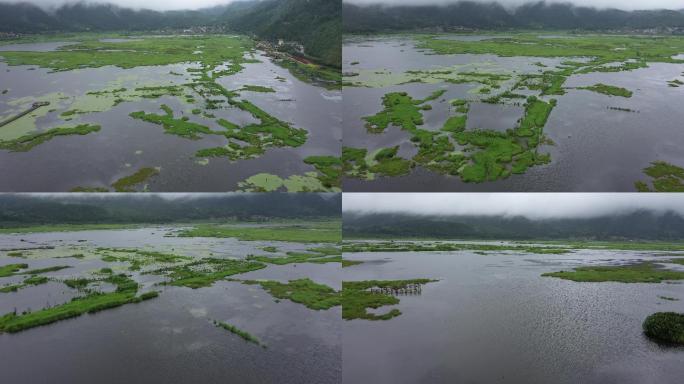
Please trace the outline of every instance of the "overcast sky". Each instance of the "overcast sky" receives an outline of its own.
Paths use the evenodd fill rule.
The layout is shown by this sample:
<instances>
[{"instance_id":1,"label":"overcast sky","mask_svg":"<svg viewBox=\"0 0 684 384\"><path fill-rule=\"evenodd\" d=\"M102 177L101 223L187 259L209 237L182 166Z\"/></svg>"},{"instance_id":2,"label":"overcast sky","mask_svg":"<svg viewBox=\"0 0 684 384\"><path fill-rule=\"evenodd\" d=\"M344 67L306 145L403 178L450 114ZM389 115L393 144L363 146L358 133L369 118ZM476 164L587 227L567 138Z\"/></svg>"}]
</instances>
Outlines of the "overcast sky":
<instances>
[{"instance_id":1,"label":"overcast sky","mask_svg":"<svg viewBox=\"0 0 684 384\"><path fill-rule=\"evenodd\" d=\"M614 8L630 10L639 9L652 9L656 8L675 9L680 9L684 8L684 0L545 0L549 3L566 3L570 2L577 5L590 6L601 8L609 7ZM443 4L456 2L459 0L343 0L344 2L356 4L376 4L380 3L392 5L439 4ZM499 0L498 2L505 5L515 6L531 1L527 0ZM477 2L493 2L490 0L470 0Z\"/></svg>"},{"instance_id":2,"label":"overcast sky","mask_svg":"<svg viewBox=\"0 0 684 384\"><path fill-rule=\"evenodd\" d=\"M237 0L147 0L143 1L137 0L89 0L86 2L95 3L112 3L124 7L163 10L196 9L209 7L221 4L227 4ZM74 0L22 0L22 2L29 2L44 7L48 7L52 6L78 2ZM0 0L0 2L9 3L15 3L19 0Z\"/></svg>"},{"instance_id":3,"label":"overcast sky","mask_svg":"<svg viewBox=\"0 0 684 384\"><path fill-rule=\"evenodd\" d=\"M439 215L488 215L524 216L533 219L591 217L632 212L638 209L649 209L661 212L672 210L684 214L684 194L606 194L556 193L552 194L518 193L455 193L451 194L435 193L344 193L343 198L343 211L347 212L406 213Z\"/></svg>"}]
</instances>

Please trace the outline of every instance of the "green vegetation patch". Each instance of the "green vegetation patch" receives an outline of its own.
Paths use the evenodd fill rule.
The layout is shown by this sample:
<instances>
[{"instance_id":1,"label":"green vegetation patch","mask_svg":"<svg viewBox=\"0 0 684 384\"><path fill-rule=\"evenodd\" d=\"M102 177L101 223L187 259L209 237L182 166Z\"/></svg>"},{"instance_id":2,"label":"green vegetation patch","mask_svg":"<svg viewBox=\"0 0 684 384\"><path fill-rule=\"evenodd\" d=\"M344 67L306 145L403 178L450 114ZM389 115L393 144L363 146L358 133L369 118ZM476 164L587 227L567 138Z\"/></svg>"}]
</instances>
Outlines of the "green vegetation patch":
<instances>
[{"instance_id":1,"label":"green vegetation patch","mask_svg":"<svg viewBox=\"0 0 684 384\"><path fill-rule=\"evenodd\" d=\"M650 184L643 181L639 181L635 182L635 188L640 192L684 192L684 168L662 161L655 161L648 167L644 169L644 173L651 177Z\"/></svg>"},{"instance_id":2,"label":"green vegetation patch","mask_svg":"<svg viewBox=\"0 0 684 384\"><path fill-rule=\"evenodd\" d=\"M160 269L153 272L155 274L163 274L171 279L166 284L174 286L182 286L194 289L212 286L217 280L224 280L226 277L265 268L265 264L257 262L241 260L210 258L205 258L200 260L178 266L174 266Z\"/></svg>"},{"instance_id":3,"label":"green vegetation patch","mask_svg":"<svg viewBox=\"0 0 684 384\"><path fill-rule=\"evenodd\" d=\"M297 303L305 305L307 308L315 310L326 310L341 304L341 297L339 292L328 286L316 283L308 278L291 280L287 283L283 283L276 281L246 280L241 282L246 284L255 285L259 285L270 294L277 299L287 299Z\"/></svg>"},{"instance_id":4,"label":"green vegetation patch","mask_svg":"<svg viewBox=\"0 0 684 384\"><path fill-rule=\"evenodd\" d=\"M232 237L248 241L280 241L306 243L337 243L341 241L341 224L338 220L334 222L327 222L293 225L252 226L253 227L209 224L199 225L191 229L180 231L178 237L205 237L228 238Z\"/></svg>"},{"instance_id":5,"label":"green vegetation patch","mask_svg":"<svg viewBox=\"0 0 684 384\"><path fill-rule=\"evenodd\" d=\"M460 176L463 181L477 183L507 178L512 174L523 174L529 167L550 162L550 155L538 153L538 147L544 142L543 129L553 108L557 105L555 100L545 101L530 95L525 105L525 114L516 127L503 132L491 130L466 130L467 114L449 117L441 131L435 132L419 128L423 123L421 107L425 102L438 98L445 91L441 90L422 100L415 100L405 92L389 93L383 97L384 110L375 115L364 117L368 131L372 133L381 133L391 124L411 133L411 142L418 147L418 153L409 161L395 157L398 147L383 149L369 159L365 149L351 148L343 148L343 169L345 176L372 180L375 174L393 176L408 174L414 165L420 165L437 173ZM467 105L460 101L453 101L463 110L467 112Z\"/></svg>"},{"instance_id":6,"label":"green vegetation patch","mask_svg":"<svg viewBox=\"0 0 684 384\"><path fill-rule=\"evenodd\" d=\"M146 181L150 178L159 174L159 170L155 168L148 168L142 168L137 171L133 174L119 179L112 184L112 186L116 192L135 192L135 189L133 187Z\"/></svg>"},{"instance_id":7,"label":"green vegetation patch","mask_svg":"<svg viewBox=\"0 0 684 384\"><path fill-rule=\"evenodd\" d=\"M253 256L248 257L248 259L271 264L282 265L297 263L316 263L320 264L334 262L341 262L342 258L341 257L342 254L340 249L335 247L326 247L322 248L314 248L307 250L310 252L287 252L287 256L283 257Z\"/></svg>"},{"instance_id":8,"label":"green vegetation patch","mask_svg":"<svg viewBox=\"0 0 684 384\"><path fill-rule=\"evenodd\" d=\"M614 266L594 266L580 267L576 268L572 271L565 271L545 273L541 276L554 277L579 282L610 282L633 283L660 283L667 280L684 280L684 272L669 270L659 266L652 262L641 262L633 264Z\"/></svg>"},{"instance_id":9,"label":"green vegetation patch","mask_svg":"<svg viewBox=\"0 0 684 384\"><path fill-rule=\"evenodd\" d=\"M81 135L86 135L93 132L97 132L102 128L99 125L84 124L73 127L60 127L51 129L47 131L25 135L15 139L9 140L0 140L0 149L9 150L13 152L24 152L29 150L58 136Z\"/></svg>"},{"instance_id":10,"label":"green vegetation patch","mask_svg":"<svg viewBox=\"0 0 684 384\"><path fill-rule=\"evenodd\" d=\"M389 306L399 304L400 300L394 295L401 293L411 292L419 290L422 285L437 281L429 279L412 279L410 280L391 280L381 281L377 280L363 281L344 281L342 293L342 317L346 320L360 319L371 320L388 320L394 317L401 315L401 311L395 309L380 315L368 312L368 309L376 309L385 306Z\"/></svg>"},{"instance_id":11,"label":"green vegetation patch","mask_svg":"<svg viewBox=\"0 0 684 384\"><path fill-rule=\"evenodd\" d=\"M3 286L5 287L0 288L0 292L3 293L15 292L23 288L31 286L40 285L44 284L48 282L48 278L44 276L37 276L35 275L25 279L21 284Z\"/></svg>"},{"instance_id":12,"label":"green vegetation patch","mask_svg":"<svg viewBox=\"0 0 684 384\"><path fill-rule=\"evenodd\" d=\"M586 90L611 96L618 96L628 98L632 98L633 92L621 87L607 85L600 83L590 86L584 87L580 87L577 89Z\"/></svg>"},{"instance_id":13,"label":"green vegetation patch","mask_svg":"<svg viewBox=\"0 0 684 384\"><path fill-rule=\"evenodd\" d=\"M147 114L143 111L133 112L129 115L134 118L155 124L162 125L166 133L176 135L190 139L198 139L200 138L199 134L211 134L212 132L207 126L187 121L188 120L174 118L172 109L164 104L160 107L165 111L165 115L151 114L153 113Z\"/></svg>"},{"instance_id":14,"label":"green vegetation patch","mask_svg":"<svg viewBox=\"0 0 684 384\"><path fill-rule=\"evenodd\" d=\"M213 322L215 326L222 328L240 337L246 341L266 348L266 346L261 343L259 339L247 332L227 323L214 320Z\"/></svg>"},{"instance_id":15,"label":"green vegetation patch","mask_svg":"<svg viewBox=\"0 0 684 384\"><path fill-rule=\"evenodd\" d=\"M19 314L12 312L0 317L0 332L7 332L11 333L23 331L35 327L50 324L58 321L80 316L85 313L93 313L131 303L137 303L157 296L155 295L148 295L137 297L138 285L135 281L124 275L114 275L102 280L117 286L116 291L111 293L91 292L84 296L75 298L67 303L47 308L34 312L29 311Z\"/></svg>"},{"instance_id":16,"label":"green vegetation patch","mask_svg":"<svg viewBox=\"0 0 684 384\"><path fill-rule=\"evenodd\" d=\"M684 345L684 314L672 312L658 312L647 317L642 325L645 335L654 340L662 342Z\"/></svg>"}]
</instances>

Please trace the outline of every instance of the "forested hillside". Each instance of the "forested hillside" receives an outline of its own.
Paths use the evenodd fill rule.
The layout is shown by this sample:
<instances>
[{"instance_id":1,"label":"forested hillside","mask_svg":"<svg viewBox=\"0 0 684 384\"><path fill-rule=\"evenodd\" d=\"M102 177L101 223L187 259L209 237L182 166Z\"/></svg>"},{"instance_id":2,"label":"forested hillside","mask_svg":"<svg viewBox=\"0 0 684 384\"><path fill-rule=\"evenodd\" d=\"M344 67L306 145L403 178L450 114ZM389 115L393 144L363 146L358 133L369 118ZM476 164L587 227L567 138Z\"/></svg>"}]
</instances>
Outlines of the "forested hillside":
<instances>
[{"instance_id":1,"label":"forested hillside","mask_svg":"<svg viewBox=\"0 0 684 384\"><path fill-rule=\"evenodd\" d=\"M596 239L600 240L617 239L684 240L684 218L676 213L659 214L648 211L638 211L629 213L592 218L532 220L524 217L484 216L421 216L398 214L373 214L345 213L343 227L345 237L370 237L409 238L414 237L456 239Z\"/></svg>"},{"instance_id":2,"label":"forested hillside","mask_svg":"<svg viewBox=\"0 0 684 384\"><path fill-rule=\"evenodd\" d=\"M157 195L109 195L105 196L87 195L82 196L74 195L35 196L25 195L0 195L0 228L5 227L39 224L91 223L134 223L138 222L151 223L167 223L178 221L220 219L230 217L250 218L255 217L302 218L313 217L340 217L341 198L339 194L285 194L272 193L254 195L240 194L192 196L161 197Z\"/></svg>"},{"instance_id":3,"label":"forested hillside","mask_svg":"<svg viewBox=\"0 0 684 384\"><path fill-rule=\"evenodd\" d=\"M343 23L345 32L359 33L425 29L451 29L462 28L485 29L571 29L594 30L666 28L684 28L684 10L670 10L626 11L615 9L599 9L587 7L577 7L570 4L531 2L510 10L497 3L479 3L468 1L464 1L444 6L431 5L427 6L361 6L345 3L343 7Z\"/></svg>"}]
</instances>

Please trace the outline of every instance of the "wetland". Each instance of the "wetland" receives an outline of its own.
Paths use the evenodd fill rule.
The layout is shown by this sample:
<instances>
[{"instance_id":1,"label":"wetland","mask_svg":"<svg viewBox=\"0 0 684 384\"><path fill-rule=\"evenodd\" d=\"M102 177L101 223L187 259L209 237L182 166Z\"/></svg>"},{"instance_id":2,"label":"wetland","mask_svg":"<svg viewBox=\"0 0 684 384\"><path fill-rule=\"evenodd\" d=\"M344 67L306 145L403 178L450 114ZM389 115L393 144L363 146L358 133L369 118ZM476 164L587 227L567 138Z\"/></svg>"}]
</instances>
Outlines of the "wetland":
<instances>
[{"instance_id":1,"label":"wetland","mask_svg":"<svg viewBox=\"0 0 684 384\"><path fill-rule=\"evenodd\" d=\"M681 191L684 159L676 148L684 141L680 127L684 115L672 104L682 96L677 81L684 81L684 38L677 36L645 36L555 33L551 37L525 31L506 34L429 34L347 35L343 44L343 82L344 106L342 166L344 191L420 191ZM667 166L666 172L652 169Z\"/></svg>"},{"instance_id":2,"label":"wetland","mask_svg":"<svg viewBox=\"0 0 684 384\"><path fill-rule=\"evenodd\" d=\"M0 42L0 171L3 175L0 190L18 192L39 192L220 191L284 191L335 192L340 190L341 93L328 69L312 63L289 63L287 56L276 57L256 41L241 35L114 35L85 33L65 36L64 42L55 42L56 36Z\"/></svg>"},{"instance_id":3,"label":"wetland","mask_svg":"<svg viewBox=\"0 0 684 384\"><path fill-rule=\"evenodd\" d=\"M28 382L61 381L73 383L155 381L178 383L191 381L220 382L227 377L243 383L277 382L282 383L338 383L341 379L341 277L340 222L333 219L303 220L263 220L257 221L195 222L165 225L155 224L68 225L4 227L0 236L0 332L3 375L7 380ZM29 369L38 363L42 369ZM337 228L337 237L330 235Z\"/></svg>"},{"instance_id":4,"label":"wetland","mask_svg":"<svg viewBox=\"0 0 684 384\"><path fill-rule=\"evenodd\" d=\"M343 383L367 382L386 383L516 382L533 383L678 382L681 372L682 345L682 305L684 269L680 243L650 242L581 242L396 240L345 240L343 278Z\"/></svg>"}]
</instances>

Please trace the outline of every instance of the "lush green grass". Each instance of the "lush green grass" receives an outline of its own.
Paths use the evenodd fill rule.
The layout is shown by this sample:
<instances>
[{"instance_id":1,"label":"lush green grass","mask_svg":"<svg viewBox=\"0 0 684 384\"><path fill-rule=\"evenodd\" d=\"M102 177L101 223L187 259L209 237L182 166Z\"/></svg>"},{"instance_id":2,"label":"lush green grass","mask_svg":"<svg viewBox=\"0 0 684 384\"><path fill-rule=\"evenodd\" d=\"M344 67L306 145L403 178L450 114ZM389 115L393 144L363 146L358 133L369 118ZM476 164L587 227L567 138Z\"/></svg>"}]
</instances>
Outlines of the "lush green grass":
<instances>
[{"instance_id":1,"label":"lush green grass","mask_svg":"<svg viewBox=\"0 0 684 384\"><path fill-rule=\"evenodd\" d=\"M291 280L287 283L282 283L277 281L259 280L247 280L242 282L246 284L260 285L265 290L274 297L278 299L287 299L297 303L305 305L307 308L315 310L326 310L341 304L341 298L340 293L328 286L316 283L308 278Z\"/></svg>"},{"instance_id":2,"label":"lush green grass","mask_svg":"<svg viewBox=\"0 0 684 384\"><path fill-rule=\"evenodd\" d=\"M633 283L660 283L667 280L684 280L684 272L669 270L658 266L651 262L646 261L634 264L614 266L594 266L580 267L576 268L572 271L565 271L545 273L541 276L555 277L576 282L610 282Z\"/></svg>"},{"instance_id":3,"label":"lush green grass","mask_svg":"<svg viewBox=\"0 0 684 384\"><path fill-rule=\"evenodd\" d=\"M646 318L643 324L643 329L646 336L657 341L676 344L684 345L684 314L669 312L659 312L651 315Z\"/></svg>"},{"instance_id":4,"label":"lush green grass","mask_svg":"<svg viewBox=\"0 0 684 384\"><path fill-rule=\"evenodd\" d=\"M248 241L279 241L309 243L336 243L341 241L341 223L337 221L333 222L284 225L258 226L238 226L207 224L199 225L191 229L185 230L178 233L178 237L207 237L228 238L232 237Z\"/></svg>"},{"instance_id":5,"label":"lush green grass","mask_svg":"<svg viewBox=\"0 0 684 384\"><path fill-rule=\"evenodd\" d=\"M159 174L159 171L155 168L151 168L147 167L140 169L133 174L119 179L112 184L112 186L116 192L135 192L135 189L133 187L146 181L150 178Z\"/></svg>"},{"instance_id":6,"label":"lush green grass","mask_svg":"<svg viewBox=\"0 0 684 384\"><path fill-rule=\"evenodd\" d=\"M394 280L380 281L376 280L364 281L344 281L342 293L342 317L346 320L358 319L373 320L388 320L402 314L399 310L395 309L380 315L374 314L367 311L368 308L376 309L385 306L396 305L401 301L396 297L388 294L380 293L373 293L367 290L373 288L386 288L398 290L406 288L411 285L423 285L437 280L427 279L412 279L410 280Z\"/></svg>"},{"instance_id":7,"label":"lush green grass","mask_svg":"<svg viewBox=\"0 0 684 384\"><path fill-rule=\"evenodd\" d=\"M247 332L227 323L214 320L213 322L215 326L222 328L240 337L246 341L250 342L265 348L267 347L261 343L259 339Z\"/></svg>"},{"instance_id":8,"label":"lush green grass","mask_svg":"<svg viewBox=\"0 0 684 384\"><path fill-rule=\"evenodd\" d=\"M99 131L101 127L100 125L82 124L74 127L60 127L51 129L44 132L33 133L11 140L0 141L0 149L4 149L16 152L24 152L29 150L58 136L81 135L86 135L90 133Z\"/></svg>"},{"instance_id":9,"label":"lush green grass","mask_svg":"<svg viewBox=\"0 0 684 384\"><path fill-rule=\"evenodd\" d=\"M599 83L591 86L584 87L580 87L577 89L587 90L607 95L614 96L618 96L628 98L632 98L633 92L628 90L624 88Z\"/></svg>"},{"instance_id":10,"label":"lush green grass","mask_svg":"<svg viewBox=\"0 0 684 384\"><path fill-rule=\"evenodd\" d=\"M12 312L0 317L0 332L20 332L35 327L50 324L62 320L79 316L85 313L94 313L103 310L118 307L130 303L137 303L157 296L149 294L144 296L136 297L138 286L136 282L125 275L114 275L102 280L116 285L116 291L111 293L91 292L84 296L75 298L67 303L45 308L35 312L26 312L19 314Z\"/></svg>"}]
</instances>

